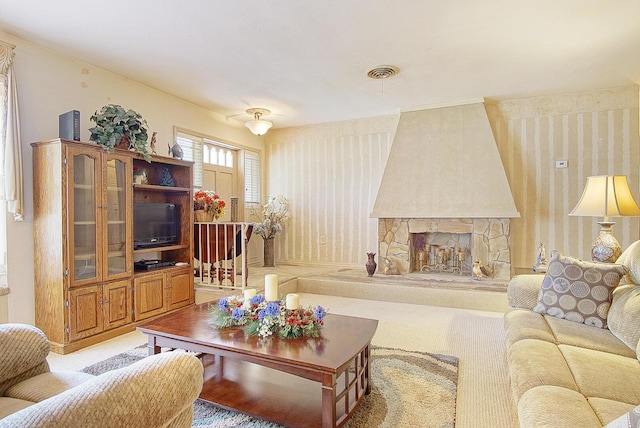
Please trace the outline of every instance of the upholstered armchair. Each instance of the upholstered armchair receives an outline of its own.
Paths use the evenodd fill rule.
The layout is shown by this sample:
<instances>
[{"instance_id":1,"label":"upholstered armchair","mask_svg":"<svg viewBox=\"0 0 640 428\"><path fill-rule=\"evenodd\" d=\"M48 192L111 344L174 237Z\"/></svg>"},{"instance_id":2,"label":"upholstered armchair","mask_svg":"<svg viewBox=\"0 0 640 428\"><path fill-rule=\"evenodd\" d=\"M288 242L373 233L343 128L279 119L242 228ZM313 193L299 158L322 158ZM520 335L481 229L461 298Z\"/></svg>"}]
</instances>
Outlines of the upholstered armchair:
<instances>
[{"instance_id":1,"label":"upholstered armchair","mask_svg":"<svg viewBox=\"0 0 640 428\"><path fill-rule=\"evenodd\" d=\"M203 368L199 358L181 351L163 353L148 357L126 367L95 376L80 372L64 371L52 373L46 360L50 348L46 336L38 329L32 326L20 324L0 324L0 427L55 427L86 426L117 427L142 426L167 427L191 427L193 415L193 404L202 389Z\"/></svg>"}]
</instances>

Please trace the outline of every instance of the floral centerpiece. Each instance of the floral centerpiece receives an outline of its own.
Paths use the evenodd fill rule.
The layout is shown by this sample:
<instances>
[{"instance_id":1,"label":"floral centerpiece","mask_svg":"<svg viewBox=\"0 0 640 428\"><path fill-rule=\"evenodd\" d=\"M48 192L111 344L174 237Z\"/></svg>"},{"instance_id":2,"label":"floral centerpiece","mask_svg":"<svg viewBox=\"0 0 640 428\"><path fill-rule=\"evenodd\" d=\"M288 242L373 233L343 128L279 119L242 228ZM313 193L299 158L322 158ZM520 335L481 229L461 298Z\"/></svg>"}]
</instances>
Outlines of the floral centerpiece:
<instances>
[{"instance_id":1,"label":"floral centerpiece","mask_svg":"<svg viewBox=\"0 0 640 428\"><path fill-rule=\"evenodd\" d=\"M220 197L220 196L213 191L205 190L200 190L195 193L193 198L194 204L194 210L196 214L196 221L201 222L212 221L214 218L217 219L224 215L225 202Z\"/></svg>"},{"instance_id":2,"label":"floral centerpiece","mask_svg":"<svg viewBox=\"0 0 640 428\"><path fill-rule=\"evenodd\" d=\"M259 336L264 338L274 335L287 339L302 337L319 337L321 328L324 324L324 319L326 312L322 306L309 306L308 308L288 309L279 301L273 301L267 302L262 294L258 294L247 300L240 296L232 296L220 299L217 305L211 307L210 324L215 328L224 328L234 326L244 326L246 334Z\"/></svg>"}]
</instances>

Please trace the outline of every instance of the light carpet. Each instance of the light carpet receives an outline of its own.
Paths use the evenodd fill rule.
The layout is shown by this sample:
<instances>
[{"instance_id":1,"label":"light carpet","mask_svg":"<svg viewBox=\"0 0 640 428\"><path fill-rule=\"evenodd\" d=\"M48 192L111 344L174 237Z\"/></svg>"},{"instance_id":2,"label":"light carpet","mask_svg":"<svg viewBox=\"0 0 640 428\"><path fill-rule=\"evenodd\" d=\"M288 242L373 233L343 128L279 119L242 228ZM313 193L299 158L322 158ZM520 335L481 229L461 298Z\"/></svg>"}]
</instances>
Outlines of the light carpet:
<instances>
[{"instance_id":1,"label":"light carpet","mask_svg":"<svg viewBox=\"0 0 640 428\"><path fill-rule=\"evenodd\" d=\"M455 427L456 399L458 375L458 359L451 356L373 346L372 351L372 392L364 398L360 406L345 426L349 428L398 427L418 426L427 428L432 427ZM205 428L234 427L263 428L276 428L280 425L264 421L236 412L228 411L201 400L197 400L194 406L194 416L193 427ZM142 346L86 367L82 371L96 375L115 369L124 367L145 357L147 352L146 345Z\"/></svg>"}]
</instances>

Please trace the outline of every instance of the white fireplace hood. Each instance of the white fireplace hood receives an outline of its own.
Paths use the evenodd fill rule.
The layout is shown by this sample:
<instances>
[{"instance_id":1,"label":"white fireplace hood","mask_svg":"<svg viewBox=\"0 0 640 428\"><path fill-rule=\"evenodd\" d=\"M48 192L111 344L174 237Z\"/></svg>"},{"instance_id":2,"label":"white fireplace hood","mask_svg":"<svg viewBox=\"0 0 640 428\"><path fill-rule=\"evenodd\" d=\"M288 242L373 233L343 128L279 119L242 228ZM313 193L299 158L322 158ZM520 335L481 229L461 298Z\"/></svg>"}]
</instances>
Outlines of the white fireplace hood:
<instances>
[{"instance_id":1,"label":"white fireplace hood","mask_svg":"<svg viewBox=\"0 0 640 428\"><path fill-rule=\"evenodd\" d=\"M478 103L413 111L402 112L371 216L377 218L520 218L510 188L483 102Z\"/></svg>"}]
</instances>

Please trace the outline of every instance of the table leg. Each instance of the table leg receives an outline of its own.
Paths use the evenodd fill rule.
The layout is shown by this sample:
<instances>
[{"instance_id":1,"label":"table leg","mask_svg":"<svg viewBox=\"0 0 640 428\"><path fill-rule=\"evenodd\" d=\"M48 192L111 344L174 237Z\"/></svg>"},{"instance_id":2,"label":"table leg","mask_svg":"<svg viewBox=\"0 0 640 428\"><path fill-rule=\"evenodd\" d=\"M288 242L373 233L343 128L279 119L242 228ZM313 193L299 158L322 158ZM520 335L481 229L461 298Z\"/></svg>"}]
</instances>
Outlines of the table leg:
<instances>
[{"instance_id":1,"label":"table leg","mask_svg":"<svg viewBox=\"0 0 640 428\"><path fill-rule=\"evenodd\" d=\"M322 382L322 428L334 428L336 425L336 375L324 374Z\"/></svg>"},{"instance_id":2,"label":"table leg","mask_svg":"<svg viewBox=\"0 0 640 428\"><path fill-rule=\"evenodd\" d=\"M363 352L365 353L366 362L365 373L365 377L366 385L365 394L368 395L370 394L372 388L371 379L371 374L370 345L368 345Z\"/></svg>"},{"instance_id":3,"label":"table leg","mask_svg":"<svg viewBox=\"0 0 640 428\"><path fill-rule=\"evenodd\" d=\"M222 381L223 375L223 357L219 355L214 355L214 369L215 367L214 376L214 380L218 382Z\"/></svg>"},{"instance_id":4,"label":"table leg","mask_svg":"<svg viewBox=\"0 0 640 428\"><path fill-rule=\"evenodd\" d=\"M148 342L147 346L148 350L148 354L151 355L157 354L161 352L161 347L156 344L156 336L152 335L148 335Z\"/></svg>"}]
</instances>

